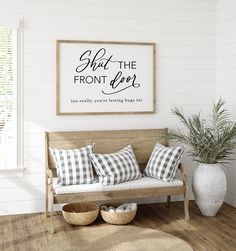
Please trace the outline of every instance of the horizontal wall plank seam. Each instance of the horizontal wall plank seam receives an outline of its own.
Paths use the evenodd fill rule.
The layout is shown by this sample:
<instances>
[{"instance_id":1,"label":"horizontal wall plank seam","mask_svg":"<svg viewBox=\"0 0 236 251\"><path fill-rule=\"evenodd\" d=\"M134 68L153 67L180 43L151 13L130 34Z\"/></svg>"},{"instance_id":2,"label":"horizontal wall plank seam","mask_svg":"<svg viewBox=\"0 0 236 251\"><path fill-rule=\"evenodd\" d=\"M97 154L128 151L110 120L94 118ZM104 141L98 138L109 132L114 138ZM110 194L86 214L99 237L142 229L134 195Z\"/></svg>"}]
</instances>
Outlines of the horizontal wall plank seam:
<instances>
[{"instance_id":1,"label":"horizontal wall plank seam","mask_svg":"<svg viewBox=\"0 0 236 251\"><path fill-rule=\"evenodd\" d=\"M116 29L115 27L112 29L105 29L101 28L97 29L93 29L85 27L72 28L60 27L56 27L56 29L64 30L69 31L67 30L76 31L84 30L89 31L113 31L126 32L139 33L139 32L143 33L170 34L191 35L196 36L194 35L200 36L198 35L205 36L216 36L216 32L209 33L209 32L204 33L202 32L187 32L169 31L165 32L156 30L144 30L126 29ZM55 32L55 27L39 26L35 26L30 28L26 27L24 29L26 34L30 29L36 30L35 29L51 30L54 30Z\"/></svg>"},{"instance_id":2,"label":"horizontal wall plank seam","mask_svg":"<svg viewBox=\"0 0 236 251\"><path fill-rule=\"evenodd\" d=\"M225 56L221 55L223 56L218 56L218 59L228 58L232 58L236 57L236 54L231 54L229 55L223 55ZM236 43L235 42L235 44L236 44Z\"/></svg>"},{"instance_id":3,"label":"horizontal wall plank seam","mask_svg":"<svg viewBox=\"0 0 236 251\"><path fill-rule=\"evenodd\" d=\"M229 4L231 5L227 5L223 7L216 8L216 11L221 11L226 9L230 9L235 6L236 6L236 4Z\"/></svg>"},{"instance_id":4,"label":"horizontal wall plank seam","mask_svg":"<svg viewBox=\"0 0 236 251\"><path fill-rule=\"evenodd\" d=\"M54 17L58 16L59 17L67 17L80 18L99 19L111 20L110 19L118 20L122 19L123 21L128 20L148 21L167 22L180 23L184 23L203 24L210 24L214 25L215 23L215 21L204 21L198 20L200 21L195 21L187 19L174 19L156 18L142 18L144 17L137 18L133 17L113 16L107 16L109 17L103 16L98 16L90 15L92 16L86 15L65 15L61 14L55 15L56 14L51 15L47 14L38 14L38 15L43 17L44 18L50 17L51 19L52 15ZM28 25L26 26L28 27L32 27L34 26ZM26 17L30 17L29 13Z\"/></svg>"},{"instance_id":5,"label":"horizontal wall plank seam","mask_svg":"<svg viewBox=\"0 0 236 251\"><path fill-rule=\"evenodd\" d=\"M32 199L28 200L14 200L10 201L12 200L6 201L0 201L0 206L1 204L10 203L15 203L26 202L41 201L45 201L45 199Z\"/></svg>"},{"instance_id":6,"label":"horizontal wall plank seam","mask_svg":"<svg viewBox=\"0 0 236 251\"><path fill-rule=\"evenodd\" d=\"M84 2L76 2L70 1L62 2L48 1L50 0L46 1L49 3L50 2L56 4L64 5L65 3L68 4L81 5L88 6L88 7L92 6L105 7L103 6L112 7L119 7L132 8L151 9L160 9L167 10L188 11L214 13L216 13L216 9L214 10L210 9L206 9L188 8L174 8L154 6L149 5L147 8L147 5L139 5L121 4L113 4L115 3L109 4L105 4L96 2L92 3ZM42 3L42 1L38 0L38 2Z\"/></svg>"},{"instance_id":7,"label":"horizontal wall plank seam","mask_svg":"<svg viewBox=\"0 0 236 251\"><path fill-rule=\"evenodd\" d=\"M6 187L1 187L1 190L17 190L17 187L8 187L4 188ZM21 189L22 187L25 191L25 188L36 187L32 184L27 184L29 185L21 186ZM40 188L44 188L43 184L42 186L37 186L36 189ZM19 177L18 179L20 179Z\"/></svg>"},{"instance_id":8,"label":"horizontal wall plank seam","mask_svg":"<svg viewBox=\"0 0 236 251\"><path fill-rule=\"evenodd\" d=\"M234 67L224 67L220 66L218 69L219 71L222 70L236 70L236 66Z\"/></svg>"},{"instance_id":9,"label":"horizontal wall plank seam","mask_svg":"<svg viewBox=\"0 0 236 251\"><path fill-rule=\"evenodd\" d=\"M218 25L220 23L222 23L234 20L236 19L236 17L227 17L229 18L219 19L217 21Z\"/></svg>"},{"instance_id":10,"label":"horizontal wall plank seam","mask_svg":"<svg viewBox=\"0 0 236 251\"><path fill-rule=\"evenodd\" d=\"M235 32L236 32L236 29L232 29L230 30L225 31L221 32L219 32L218 31L217 36L219 36L232 33Z\"/></svg>"},{"instance_id":11,"label":"horizontal wall plank seam","mask_svg":"<svg viewBox=\"0 0 236 251\"><path fill-rule=\"evenodd\" d=\"M180 43L182 44L178 43L160 43L156 42L156 45L159 46L180 46L185 47L185 46L189 47L206 48L213 48L218 46L215 45L208 45L210 44L202 45L196 44ZM54 42L57 40L55 39L46 40L30 39L26 39L23 41L28 42ZM96 39L91 39L91 41L95 40ZM130 39L129 39L129 41L134 41ZM123 41L125 40L121 40L119 41ZM106 41L105 39L104 41Z\"/></svg>"},{"instance_id":12,"label":"horizontal wall plank seam","mask_svg":"<svg viewBox=\"0 0 236 251\"><path fill-rule=\"evenodd\" d=\"M122 16L113 18L112 16L107 17L101 16L82 16L67 14L69 15L63 14L54 14L48 13L50 14L40 13L34 13L34 16L38 16L55 17L81 17L81 18L85 17L92 18L94 17L98 19L98 18L109 19L116 19L135 20L148 20L168 22L177 22L196 23L200 23L205 24L203 23L210 24L214 24L214 21L194 21L187 19L184 20L180 19L165 19L159 18L157 19L153 18L147 19L149 18L136 18L124 17ZM23 15L26 17L28 17L32 15L32 13L26 13L18 12L14 12L14 16L19 16L19 19ZM7 14L8 15L12 15L12 12L1 12L1 9L0 11L0 17L2 14L2 16Z\"/></svg>"},{"instance_id":13,"label":"horizontal wall plank seam","mask_svg":"<svg viewBox=\"0 0 236 251\"><path fill-rule=\"evenodd\" d=\"M219 43L215 46L217 47L221 47L231 45L235 45L236 43L236 41L230 41L232 42L220 43L219 45Z\"/></svg>"}]
</instances>

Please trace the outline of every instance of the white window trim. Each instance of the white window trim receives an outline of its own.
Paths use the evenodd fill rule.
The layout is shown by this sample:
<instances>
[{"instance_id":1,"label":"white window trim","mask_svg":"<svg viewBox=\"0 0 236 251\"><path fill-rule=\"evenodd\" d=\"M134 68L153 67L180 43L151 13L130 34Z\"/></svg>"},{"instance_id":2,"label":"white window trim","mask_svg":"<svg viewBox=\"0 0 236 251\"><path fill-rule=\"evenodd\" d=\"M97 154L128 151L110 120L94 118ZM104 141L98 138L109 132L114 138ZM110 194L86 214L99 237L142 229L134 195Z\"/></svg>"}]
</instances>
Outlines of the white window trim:
<instances>
[{"instance_id":1,"label":"white window trim","mask_svg":"<svg viewBox=\"0 0 236 251\"><path fill-rule=\"evenodd\" d=\"M24 45L23 47L24 35L23 29L24 19L22 18L13 18L15 17L7 18L5 17L0 19L0 26L12 28L17 28L17 167L8 169L0 169L0 177L4 176L5 177L11 177L24 175L24 133L24 105L23 101L24 89L23 90L24 76L23 72L24 66L24 61L23 57L24 53Z\"/></svg>"},{"instance_id":2,"label":"white window trim","mask_svg":"<svg viewBox=\"0 0 236 251\"><path fill-rule=\"evenodd\" d=\"M17 169L24 169L24 113L23 115L24 110L24 106L23 101L24 101L23 97L24 93L23 85L24 81L23 75L24 63L23 57L24 53L24 48L23 43L24 39L23 26L23 18L19 20L18 37L18 44L17 42L18 50L17 75L19 88L17 90L17 110L18 118L17 116L18 124L18 129L17 127L18 133L18 140L17 153L18 157L17 162Z\"/></svg>"}]
</instances>

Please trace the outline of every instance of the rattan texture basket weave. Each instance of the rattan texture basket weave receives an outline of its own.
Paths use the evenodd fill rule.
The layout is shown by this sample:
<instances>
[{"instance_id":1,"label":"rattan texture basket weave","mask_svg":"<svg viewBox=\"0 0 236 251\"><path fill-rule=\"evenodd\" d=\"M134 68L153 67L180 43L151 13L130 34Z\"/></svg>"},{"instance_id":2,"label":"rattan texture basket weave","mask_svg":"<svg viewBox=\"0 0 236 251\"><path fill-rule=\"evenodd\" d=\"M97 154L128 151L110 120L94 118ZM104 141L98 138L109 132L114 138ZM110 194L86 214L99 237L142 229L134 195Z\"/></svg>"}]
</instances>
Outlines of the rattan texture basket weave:
<instances>
[{"instance_id":1,"label":"rattan texture basket weave","mask_svg":"<svg viewBox=\"0 0 236 251\"><path fill-rule=\"evenodd\" d=\"M101 209L100 212L102 217L105 222L116 225L124 225L130 223L135 217L137 210L138 209L134 210L125 212L109 212Z\"/></svg>"},{"instance_id":2,"label":"rattan texture basket weave","mask_svg":"<svg viewBox=\"0 0 236 251\"><path fill-rule=\"evenodd\" d=\"M63 216L66 222L73 225L88 225L94 222L96 219L99 213L99 207L97 204L93 203L70 203L65 205L64 205L62 209Z\"/></svg>"}]
</instances>

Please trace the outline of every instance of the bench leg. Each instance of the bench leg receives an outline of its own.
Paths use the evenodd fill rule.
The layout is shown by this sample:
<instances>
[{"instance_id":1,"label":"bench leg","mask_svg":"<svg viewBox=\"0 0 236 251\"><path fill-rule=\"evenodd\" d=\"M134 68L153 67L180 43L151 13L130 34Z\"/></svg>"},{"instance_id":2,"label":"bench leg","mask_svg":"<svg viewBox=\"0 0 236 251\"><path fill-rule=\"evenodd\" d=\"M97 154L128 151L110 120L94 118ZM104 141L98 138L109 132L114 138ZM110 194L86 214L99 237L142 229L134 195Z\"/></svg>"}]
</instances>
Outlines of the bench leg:
<instances>
[{"instance_id":1,"label":"bench leg","mask_svg":"<svg viewBox=\"0 0 236 251\"><path fill-rule=\"evenodd\" d=\"M54 209L54 200L53 195L54 194L50 193L50 230L51 234L54 234L54 227L53 223Z\"/></svg>"},{"instance_id":2,"label":"bench leg","mask_svg":"<svg viewBox=\"0 0 236 251\"><path fill-rule=\"evenodd\" d=\"M46 183L46 188L45 203L45 217L47 218L49 216L48 211L49 204L48 201L48 186Z\"/></svg>"},{"instance_id":3,"label":"bench leg","mask_svg":"<svg viewBox=\"0 0 236 251\"><path fill-rule=\"evenodd\" d=\"M184 195L184 208L185 220L189 221L190 217L189 219L189 208L188 210L189 204L189 200L188 196L189 192L188 193L188 189L186 186L186 191Z\"/></svg>"},{"instance_id":4,"label":"bench leg","mask_svg":"<svg viewBox=\"0 0 236 251\"><path fill-rule=\"evenodd\" d=\"M167 207L170 207L171 197L171 195L168 195L167 198Z\"/></svg>"}]
</instances>

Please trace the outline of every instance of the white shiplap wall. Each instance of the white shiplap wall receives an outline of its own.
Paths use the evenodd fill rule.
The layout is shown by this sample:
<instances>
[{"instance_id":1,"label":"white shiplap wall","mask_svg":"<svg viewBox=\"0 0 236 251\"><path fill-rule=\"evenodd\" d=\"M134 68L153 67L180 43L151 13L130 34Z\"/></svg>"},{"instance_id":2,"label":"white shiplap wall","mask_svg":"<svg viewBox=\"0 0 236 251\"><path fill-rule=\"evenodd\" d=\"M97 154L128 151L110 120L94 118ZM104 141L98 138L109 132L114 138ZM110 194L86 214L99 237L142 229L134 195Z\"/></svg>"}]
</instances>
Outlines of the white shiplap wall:
<instances>
[{"instance_id":1,"label":"white shiplap wall","mask_svg":"<svg viewBox=\"0 0 236 251\"><path fill-rule=\"evenodd\" d=\"M170 113L170 108L173 104L183 107L187 113L201 110L208 113L209 106L216 96L216 0L118 0L17 0L1 1L0 15L2 19L7 16L24 17L24 139L24 162L26 170L24 178L8 178L0 173L0 214L10 214L42 211L44 207L44 131L67 130L83 130L157 128L178 126L177 121ZM151 115L83 116L59 117L55 116L55 72L56 68L55 39L100 40L127 41L140 41L155 42L157 46L157 114ZM185 161L189 166L190 179L191 181L192 165L186 157Z\"/></svg>"},{"instance_id":2,"label":"white shiplap wall","mask_svg":"<svg viewBox=\"0 0 236 251\"><path fill-rule=\"evenodd\" d=\"M219 0L217 6L217 57L218 65L217 63L218 94L226 99L229 109L232 115L233 120L236 121L236 0ZM232 161L227 168L225 168L226 176L227 174L228 190L226 196L225 201L232 205L236 207L236 161ZM236 152L234 157L236 158Z\"/></svg>"}]
</instances>

